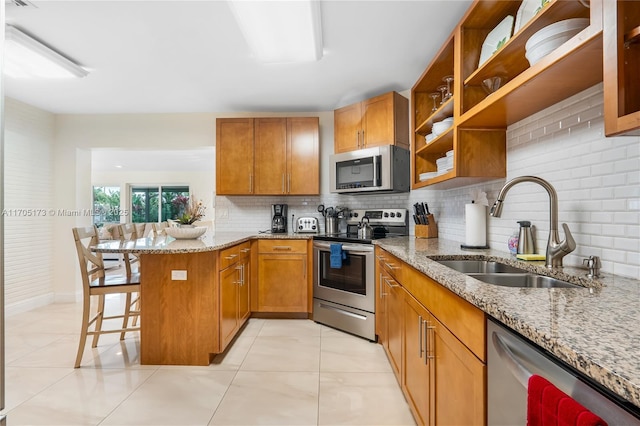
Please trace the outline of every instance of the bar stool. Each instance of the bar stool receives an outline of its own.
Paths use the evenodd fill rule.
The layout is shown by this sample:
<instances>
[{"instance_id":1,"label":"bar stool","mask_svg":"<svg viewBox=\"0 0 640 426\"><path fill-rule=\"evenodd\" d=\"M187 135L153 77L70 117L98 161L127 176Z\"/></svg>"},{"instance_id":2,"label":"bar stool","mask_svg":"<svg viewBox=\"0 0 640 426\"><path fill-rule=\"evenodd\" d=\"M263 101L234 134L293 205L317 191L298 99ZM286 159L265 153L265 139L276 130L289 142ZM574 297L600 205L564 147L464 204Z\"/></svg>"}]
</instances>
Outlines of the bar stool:
<instances>
[{"instance_id":1,"label":"bar stool","mask_svg":"<svg viewBox=\"0 0 640 426\"><path fill-rule=\"evenodd\" d=\"M90 248L99 243L97 226L76 228L72 229L78 256L83 286L83 305L82 324L80 340L74 368L80 367L87 336L93 336L92 349L97 346L100 335L110 333L121 333L121 340L123 340L126 332L139 331L141 327L129 327L129 318L136 320L141 315L139 311L131 309L132 293L140 293L140 274L106 276L101 254L92 252ZM106 294L126 294L126 299L123 314L105 316L105 298ZM122 328L103 330L102 326L103 320L117 319L123 318ZM94 317L90 318L92 296L97 297L97 311ZM93 330L90 329L93 324Z\"/></svg>"}]
</instances>

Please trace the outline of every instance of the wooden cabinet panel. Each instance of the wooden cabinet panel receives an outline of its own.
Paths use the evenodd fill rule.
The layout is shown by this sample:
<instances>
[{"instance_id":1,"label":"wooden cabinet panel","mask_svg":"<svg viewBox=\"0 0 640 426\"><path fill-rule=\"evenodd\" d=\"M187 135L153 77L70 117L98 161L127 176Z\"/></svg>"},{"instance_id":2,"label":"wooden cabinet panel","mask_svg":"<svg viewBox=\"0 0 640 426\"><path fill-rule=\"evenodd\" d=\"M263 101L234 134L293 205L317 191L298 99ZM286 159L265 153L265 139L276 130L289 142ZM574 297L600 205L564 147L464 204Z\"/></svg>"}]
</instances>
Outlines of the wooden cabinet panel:
<instances>
[{"instance_id":1,"label":"wooden cabinet panel","mask_svg":"<svg viewBox=\"0 0 640 426\"><path fill-rule=\"evenodd\" d=\"M263 239L258 241L258 253L270 253L287 254L291 253L302 254L307 254L308 240L277 239Z\"/></svg>"},{"instance_id":2,"label":"wooden cabinet panel","mask_svg":"<svg viewBox=\"0 0 640 426\"><path fill-rule=\"evenodd\" d=\"M255 118L255 125L254 145L255 153L255 190L256 194L282 194L286 193L287 162L287 118Z\"/></svg>"},{"instance_id":3,"label":"wooden cabinet panel","mask_svg":"<svg viewBox=\"0 0 640 426\"><path fill-rule=\"evenodd\" d=\"M223 270L219 274L220 300L220 328L221 348L225 348L235 335L238 328L238 286L240 265L235 264Z\"/></svg>"},{"instance_id":4,"label":"wooden cabinet panel","mask_svg":"<svg viewBox=\"0 0 640 426\"><path fill-rule=\"evenodd\" d=\"M216 191L218 195L245 195L254 193L253 181L254 165L254 122L252 118L245 119L216 119Z\"/></svg>"},{"instance_id":5,"label":"wooden cabinet panel","mask_svg":"<svg viewBox=\"0 0 640 426\"><path fill-rule=\"evenodd\" d=\"M288 150L287 157L287 172L286 181L288 194L293 195L319 194L320 190L319 149L319 119L316 117L303 117L299 118L288 118L287 123Z\"/></svg>"},{"instance_id":6,"label":"wooden cabinet panel","mask_svg":"<svg viewBox=\"0 0 640 426\"><path fill-rule=\"evenodd\" d=\"M429 335L428 345L433 357L432 365L433 369L432 376L433 388L435 425L481 425L486 424L486 413L485 409L486 393L485 389L486 365L476 357L444 326L437 319L433 318Z\"/></svg>"},{"instance_id":7,"label":"wooden cabinet panel","mask_svg":"<svg viewBox=\"0 0 640 426\"><path fill-rule=\"evenodd\" d=\"M334 111L334 152L338 153L384 145L396 145L409 150L408 115L408 100L394 91L388 93L354 104L343 107Z\"/></svg>"},{"instance_id":8,"label":"wooden cabinet panel","mask_svg":"<svg viewBox=\"0 0 640 426\"><path fill-rule=\"evenodd\" d=\"M307 293L308 289L307 278L307 256L298 254L259 254L258 272L257 312L307 312Z\"/></svg>"},{"instance_id":9,"label":"wooden cabinet panel","mask_svg":"<svg viewBox=\"0 0 640 426\"><path fill-rule=\"evenodd\" d=\"M430 370L433 360L429 360L427 350L428 327L433 320L431 316L425 308L418 303L407 293L404 300L404 344L403 367L403 389L410 402L410 406L418 424L432 424L431 413L430 409L434 383L430 378Z\"/></svg>"}]
</instances>

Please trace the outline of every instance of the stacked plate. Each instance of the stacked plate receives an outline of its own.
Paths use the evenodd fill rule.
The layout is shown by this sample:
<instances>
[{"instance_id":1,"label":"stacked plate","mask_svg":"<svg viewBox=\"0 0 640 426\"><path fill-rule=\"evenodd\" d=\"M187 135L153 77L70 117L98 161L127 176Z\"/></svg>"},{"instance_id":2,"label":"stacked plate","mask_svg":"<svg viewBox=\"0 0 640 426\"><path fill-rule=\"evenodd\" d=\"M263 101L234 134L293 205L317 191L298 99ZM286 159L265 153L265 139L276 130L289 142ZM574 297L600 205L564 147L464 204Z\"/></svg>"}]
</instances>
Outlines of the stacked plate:
<instances>
[{"instance_id":1,"label":"stacked plate","mask_svg":"<svg viewBox=\"0 0 640 426\"><path fill-rule=\"evenodd\" d=\"M439 122L434 122L432 128L432 133L434 137L436 137L443 133L449 128L452 126L453 122L453 117L449 117Z\"/></svg>"},{"instance_id":2,"label":"stacked plate","mask_svg":"<svg viewBox=\"0 0 640 426\"><path fill-rule=\"evenodd\" d=\"M421 173L419 176L420 181L424 181L435 177L439 174L436 172L428 172L424 173Z\"/></svg>"},{"instance_id":3,"label":"stacked plate","mask_svg":"<svg viewBox=\"0 0 640 426\"><path fill-rule=\"evenodd\" d=\"M437 174L439 175L443 174L447 172L453 168L453 156L451 155L452 156L447 156L440 158L436 160L437 170Z\"/></svg>"},{"instance_id":4,"label":"stacked plate","mask_svg":"<svg viewBox=\"0 0 640 426\"><path fill-rule=\"evenodd\" d=\"M539 61L545 56L563 44L574 36L588 26L590 22L588 18L575 18L557 22L541 29L530 37L525 46L526 51L525 55L531 66L535 65Z\"/></svg>"}]
</instances>

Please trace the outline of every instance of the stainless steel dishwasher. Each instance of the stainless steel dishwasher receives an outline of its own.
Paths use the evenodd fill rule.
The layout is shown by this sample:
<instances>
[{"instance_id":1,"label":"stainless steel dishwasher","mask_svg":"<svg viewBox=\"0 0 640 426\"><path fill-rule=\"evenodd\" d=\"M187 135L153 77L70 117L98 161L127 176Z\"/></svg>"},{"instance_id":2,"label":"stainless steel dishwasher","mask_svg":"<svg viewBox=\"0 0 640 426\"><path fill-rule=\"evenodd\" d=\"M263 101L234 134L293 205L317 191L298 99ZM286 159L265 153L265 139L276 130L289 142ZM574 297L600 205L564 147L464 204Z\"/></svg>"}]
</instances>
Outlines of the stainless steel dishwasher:
<instances>
[{"instance_id":1,"label":"stainless steel dishwasher","mask_svg":"<svg viewBox=\"0 0 640 426\"><path fill-rule=\"evenodd\" d=\"M610 395L588 383L588 379L583 378L539 347L491 318L487 322L487 407L488 425L527 425L527 387L529 377L533 374L540 375L611 425L640 425L640 410L628 403L614 402L615 396ZM622 405L628 405L625 409Z\"/></svg>"}]
</instances>

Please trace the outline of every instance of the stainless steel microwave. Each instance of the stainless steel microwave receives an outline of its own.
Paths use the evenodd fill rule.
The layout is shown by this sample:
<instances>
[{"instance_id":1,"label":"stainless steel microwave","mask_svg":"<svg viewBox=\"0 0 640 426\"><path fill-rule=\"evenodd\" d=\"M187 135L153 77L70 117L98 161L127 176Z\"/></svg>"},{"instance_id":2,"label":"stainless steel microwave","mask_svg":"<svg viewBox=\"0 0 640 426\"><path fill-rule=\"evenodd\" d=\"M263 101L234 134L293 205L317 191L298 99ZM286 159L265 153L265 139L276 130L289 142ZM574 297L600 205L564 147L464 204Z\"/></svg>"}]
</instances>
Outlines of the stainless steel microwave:
<instances>
[{"instance_id":1,"label":"stainless steel microwave","mask_svg":"<svg viewBox=\"0 0 640 426\"><path fill-rule=\"evenodd\" d=\"M381 146L332 155L330 157L330 192L335 193L359 193L382 192L408 192L410 188L410 156L408 150L391 145Z\"/></svg>"}]
</instances>

